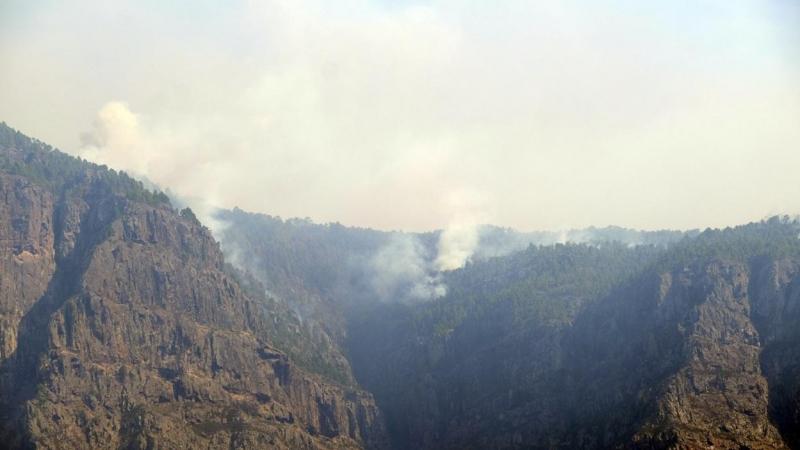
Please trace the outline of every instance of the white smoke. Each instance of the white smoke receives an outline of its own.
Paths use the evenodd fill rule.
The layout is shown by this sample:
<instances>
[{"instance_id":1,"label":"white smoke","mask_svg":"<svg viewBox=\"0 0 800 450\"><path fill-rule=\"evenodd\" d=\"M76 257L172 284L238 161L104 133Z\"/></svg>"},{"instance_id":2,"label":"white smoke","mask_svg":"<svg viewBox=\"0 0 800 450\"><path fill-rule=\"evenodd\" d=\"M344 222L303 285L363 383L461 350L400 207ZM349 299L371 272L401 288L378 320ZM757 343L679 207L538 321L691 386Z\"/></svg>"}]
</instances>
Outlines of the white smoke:
<instances>
[{"instance_id":1,"label":"white smoke","mask_svg":"<svg viewBox=\"0 0 800 450\"><path fill-rule=\"evenodd\" d=\"M466 188L450 191L443 201L443 208L447 211L450 218L448 225L440 234L437 246L437 256L435 260L435 266L437 270L442 271L454 270L463 267L470 259L478 247L480 239L480 222L487 222L489 218L488 210L492 202L486 194L475 189Z\"/></svg>"},{"instance_id":2,"label":"white smoke","mask_svg":"<svg viewBox=\"0 0 800 450\"><path fill-rule=\"evenodd\" d=\"M75 132L87 128L98 107L115 98L131 102L139 137L156 145L145 152L130 151L112 167L125 170L174 171L175 183L164 184L179 192L220 180L219 204L275 214L382 228L425 229L445 226L449 219L436 208L439 194L455 186L478 186L492 195L497 208L496 223L525 228L583 227L593 223L621 223L639 228L716 226L756 219L769 212L800 209L796 168L800 165L800 121L797 2L724 2L697 15L689 2L658 2L659 6L627 8L635 2L565 0L553 2L247 0L240 2L194 2L191 8L177 8L169 2L83 0L79 9L71 2L0 1L0 60L7 62L0 71L0 116L26 132L75 153ZM107 148L120 145L132 136L102 132ZM696 208L697 198L703 198L708 208ZM165 156L176 150L184 159Z\"/></svg>"},{"instance_id":3,"label":"white smoke","mask_svg":"<svg viewBox=\"0 0 800 450\"><path fill-rule=\"evenodd\" d=\"M384 301L423 301L437 298L446 295L446 287L432 265L430 256L416 236L402 233L394 233L387 244L380 249L371 259L370 264L372 271L371 284L378 298Z\"/></svg>"},{"instance_id":4,"label":"white smoke","mask_svg":"<svg viewBox=\"0 0 800 450\"><path fill-rule=\"evenodd\" d=\"M216 218L220 180L227 168L224 152L207 152L197 151L196 138L177 137L176 131L162 130L148 122L147 118L133 112L126 103L118 101L107 102L98 112L90 130L81 135L82 146L78 151L78 156L98 164L105 164L112 168L128 171L132 175L167 189L178 206L190 206L201 222L218 235L226 225Z\"/></svg>"},{"instance_id":5,"label":"white smoke","mask_svg":"<svg viewBox=\"0 0 800 450\"><path fill-rule=\"evenodd\" d=\"M380 248L370 260L371 276L371 284L378 298L385 301L424 301L438 298L447 294L447 287L443 279L442 272L459 269L467 263L478 248L480 235L480 219L487 216L486 212L487 197L474 190L468 189L457 189L449 192L442 201L442 208L451 219L447 227L440 232L435 248L427 248L421 241L418 235L403 233L393 233L387 244Z\"/></svg>"},{"instance_id":6,"label":"white smoke","mask_svg":"<svg viewBox=\"0 0 800 450\"><path fill-rule=\"evenodd\" d=\"M79 151L79 156L99 164L107 164L113 167L122 167L136 174L145 174L151 162L152 156L149 143L145 141L140 129L140 120L129 108L124 102L112 101L104 105L98 112L93 124L92 131L81 134L82 147Z\"/></svg>"},{"instance_id":7,"label":"white smoke","mask_svg":"<svg viewBox=\"0 0 800 450\"><path fill-rule=\"evenodd\" d=\"M479 228L477 223L469 221L465 222L457 222L453 223L441 232L437 248L438 254L435 263L437 270L441 271L454 270L463 267L473 254L478 246L479 240Z\"/></svg>"},{"instance_id":8,"label":"white smoke","mask_svg":"<svg viewBox=\"0 0 800 450\"><path fill-rule=\"evenodd\" d=\"M216 183L225 170L228 154L200 148L195 144L203 139L181 140L170 127L162 129L150 123L147 117L134 113L125 102L113 101L104 105L99 111L90 131L83 134L79 156L96 163L126 170L133 175L150 181L157 186L166 186L177 207L190 206L200 220L220 238L228 224L218 218L217 198L220 191ZM482 197L468 190L458 190L448 193L443 202L443 211L452 218L447 228L441 232L435 252L430 251L413 234L397 233L370 259L371 283L378 298L387 300L418 301L434 299L445 295L447 289L441 279L440 272L460 268L470 259L478 244L478 200ZM238 267L243 268L240 256L233 248L226 248L228 260Z\"/></svg>"}]
</instances>

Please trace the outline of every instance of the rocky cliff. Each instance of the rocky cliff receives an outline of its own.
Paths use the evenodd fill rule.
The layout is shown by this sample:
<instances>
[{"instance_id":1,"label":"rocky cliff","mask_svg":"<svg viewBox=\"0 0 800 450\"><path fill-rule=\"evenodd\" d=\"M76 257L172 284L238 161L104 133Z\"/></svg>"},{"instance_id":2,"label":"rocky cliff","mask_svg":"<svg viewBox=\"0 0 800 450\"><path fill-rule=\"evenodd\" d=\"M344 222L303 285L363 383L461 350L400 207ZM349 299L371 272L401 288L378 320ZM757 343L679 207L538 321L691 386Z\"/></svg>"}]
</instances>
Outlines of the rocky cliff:
<instances>
[{"instance_id":1,"label":"rocky cliff","mask_svg":"<svg viewBox=\"0 0 800 450\"><path fill-rule=\"evenodd\" d=\"M216 241L189 210L175 212L164 195L147 190L126 175L73 159L0 125L0 448L184 448L607 449L780 449L800 447L800 223L783 217L726 230L709 230L666 246L635 246L606 242L583 245L532 246L507 256L478 260L459 270L436 274L448 288L446 296L426 302L371 302L364 283L372 272L334 266L348 251L363 259L383 239L378 232L260 219L251 223L239 259L255 263L253 277L227 265Z\"/></svg>"},{"instance_id":2,"label":"rocky cliff","mask_svg":"<svg viewBox=\"0 0 800 450\"><path fill-rule=\"evenodd\" d=\"M370 362L355 360L356 374L376 395L398 448L624 448L737 449L800 448L797 431L800 427L800 265L796 224L772 224L748 226L715 244L735 251L693 250L708 244L702 240L683 244L694 252L684 257L679 247L636 269L638 273L596 297L587 296L564 321L534 319L548 307L541 305L527 312L495 295L478 296L480 308L467 307L464 298L451 298L463 320L437 337L420 331L420 311L375 312L356 328L358 341L400 343L385 361L361 346L355 356L367 351ZM560 267L566 277L530 284L522 304L534 304L543 290L548 298L565 305L582 293L572 288L569 273L580 268L578 264ZM767 235L767 242L785 244L783 252L758 244L742 254L741 234ZM421 317L452 317L430 305ZM473 283L476 277L465 272L461 276ZM578 271L575 279L586 280L588 275ZM487 268L469 268L485 276ZM718 233L701 239L718 240ZM410 334L397 330L417 329Z\"/></svg>"},{"instance_id":3,"label":"rocky cliff","mask_svg":"<svg viewBox=\"0 0 800 450\"><path fill-rule=\"evenodd\" d=\"M338 383L297 366L271 339L277 321L265 300L243 290L210 234L192 216L179 214L157 196L143 194L127 178L102 168L71 160L74 170L61 178L41 175L60 170L52 159L65 157L4 127L0 179L0 400L2 404L2 441L9 448L382 448L385 443L380 415L370 395L346 383Z\"/></svg>"},{"instance_id":4,"label":"rocky cliff","mask_svg":"<svg viewBox=\"0 0 800 450\"><path fill-rule=\"evenodd\" d=\"M535 247L498 258L479 259L460 270L439 274L449 290L445 297L418 304L361 300L356 308L340 308L336 325L358 381L375 395L395 449L571 448L799 448L800 410L800 312L800 223L784 218L728 229L691 233L668 245L631 247L602 241L589 245L562 245ZM341 306L362 294L357 276L337 277L328 274L325 254L365 247L344 242L368 243L371 236L352 229L329 242L323 234L333 234L337 228L252 217L237 211L227 217L234 225L228 230L246 236L239 255L254 262L264 280L292 275L288 286L315 286L319 296ZM330 279L344 281L335 285L318 282Z\"/></svg>"},{"instance_id":5,"label":"rocky cliff","mask_svg":"<svg viewBox=\"0 0 800 450\"><path fill-rule=\"evenodd\" d=\"M751 296L752 291L760 288L758 280L752 280L752 268L740 262L715 259L655 274L648 274L584 313L570 333L570 352L563 372L575 376L573 383L577 393L569 403L575 411L572 424L586 429L581 444L592 447L624 446L634 448L786 448L792 440L782 436L777 417L770 412L772 401L769 395L769 383L762 370L761 357L771 347L762 340L753 319L753 310L760 297Z\"/></svg>"}]
</instances>

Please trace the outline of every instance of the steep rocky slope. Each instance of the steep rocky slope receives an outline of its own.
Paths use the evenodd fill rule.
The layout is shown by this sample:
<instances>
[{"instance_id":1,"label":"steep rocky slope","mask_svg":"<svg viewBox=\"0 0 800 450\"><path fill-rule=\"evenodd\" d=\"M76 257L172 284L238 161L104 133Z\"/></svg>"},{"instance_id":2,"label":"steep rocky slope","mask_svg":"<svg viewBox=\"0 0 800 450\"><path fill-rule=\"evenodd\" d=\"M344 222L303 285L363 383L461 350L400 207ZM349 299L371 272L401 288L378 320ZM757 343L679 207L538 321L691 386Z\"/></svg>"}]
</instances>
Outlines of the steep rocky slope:
<instances>
[{"instance_id":1,"label":"steep rocky slope","mask_svg":"<svg viewBox=\"0 0 800 450\"><path fill-rule=\"evenodd\" d=\"M633 246L602 241L587 245L534 246L500 257L483 256L459 270L435 274L448 288L445 297L414 303L372 298L365 262L388 241L388 233L267 218L234 211L228 238L242 231L232 256L252 269L247 275L226 264L217 243L189 210L174 211L163 194L150 192L126 175L73 159L0 125L0 448L232 448L559 449L652 448L779 449L800 447L800 222L783 218L685 236L669 232L653 235L658 246ZM435 232L416 236L424 250L435 248Z\"/></svg>"},{"instance_id":2,"label":"steep rocky slope","mask_svg":"<svg viewBox=\"0 0 800 450\"><path fill-rule=\"evenodd\" d=\"M464 310L427 306L425 316L450 324L455 313L464 317L437 338L420 328L420 312L393 306L364 320L353 336L360 342L400 342L385 361L379 358L380 352L368 353L375 360L366 364L355 358L356 375L376 394L398 448L753 448L798 448L799 411L800 317L800 256L797 224L774 221L723 232L709 232L695 240L686 241L635 271L640 272L593 299L589 295L573 313L565 309L562 321L540 320L544 304L527 311L486 292L479 299L492 305L475 308L465 297L444 299ZM554 282L564 288L546 292L546 298L564 305L579 294L566 277ZM530 285L524 303L534 304L548 283ZM460 274L469 284L492 271L480 268L477 274ZM413 369L413 377L398 367L397 361ZM564 266L566 275L580 266ZM483 278L480 284L491 287L492 280ZM424 414L411 414L415 408Z\"/></svg>"},{"instance_id":3,"label":"steep rocky slope","mask_svg":"<svg viewBox=\"0 0 800 450\"><path fill-rule=\"evenodd\" d=\"M753 299L747 294L751 283L749 266L737 261L714 259L643 276L584 313L569 334L569 352L562 373L570 376L566 387L575 394L567 405L574 411L571 424L585 430L579 444L597 448L618 445L641 448L784 448L786 444L769 413L768 383L762 372L759 358L764 349L751 318Z\"/></svg>"},{"instance_id":4,"label":"steep rocky slope","mask_svg":"<svg viewBox=\"0 0 800 450\"><path fill-rule=\"evenodd\" d=\"M352 319L350 349L356 374L365 386L375 394L385 414L390 431L398 448L424 448L484 446L490 448L501 445L493 440L500 436L513 439L518 429L533 429L538 418L523 415L533 413L549 416L556 412L543 407L551 391L545 385L564 358L563 337L573 317L586 303L603 294L657 255L655 248L630 249L621 245L611 245L601 249L585 246L566 245L531 249L507 258L473 264L446 277L450 293L440 300L422 305L377 305ZM531 436L526 436L525 443L530 444Z\"/></svg>"},{"instance_id":5,"label":"steep rocky slope","mask_svg":"<svg viewBox=\"0 0 800 450\"><path fill-rule=\"evenodd\" d=\"M270 219L268 227L238 211L230 216L233 230L246 234L249 244L238 247L264 278L287 279L286 286L314 286L315 294L329 305L339 305L337 320L343 345L359 382L375 395L396 449L437 448L799 448L800 410L800 316L800 228L797 222L780 218L736 228L693 233L668 246L633 247L600 242L598 246L570 245L535 247L498 258L481 259L465 268L441 275L449 294L425 303L374 302L358 297L359 273L341 276L320 261L347 261L348 244L328 244L325 233L370 241L357 230ZM358 308L340 307L356 299Z\"/></svg>"},{"instance_id":6,"label":"steep rocky slope","mask_svg":"<svg viewBox=\"0 0 800 450\"><path fill-rule=\"evenodd\" d=\"M226 264L215 240L190 214L177 214L160 195L147 192L131 179L103 168L75 161L3 126L0 165L0 365L1 441L9 448L381 448L385 444L381 420L371 396L347 383L339 383L299 367L275 344L277 318L266 299L243 289Z\"/></svg>"}]
</instances>

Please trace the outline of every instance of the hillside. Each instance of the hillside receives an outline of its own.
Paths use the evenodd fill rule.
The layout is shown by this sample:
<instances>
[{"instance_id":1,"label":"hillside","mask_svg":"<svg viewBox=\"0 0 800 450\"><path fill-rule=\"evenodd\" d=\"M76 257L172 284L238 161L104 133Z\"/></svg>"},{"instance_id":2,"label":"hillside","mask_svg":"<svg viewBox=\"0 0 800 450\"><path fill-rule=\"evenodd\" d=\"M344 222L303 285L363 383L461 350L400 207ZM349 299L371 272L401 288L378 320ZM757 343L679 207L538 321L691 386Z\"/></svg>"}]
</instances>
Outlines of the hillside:
<instances>
[{"instance_id":1,"label":"hillside","mask_svg":"<svg viewBox=\"0 0 800 450\"><path fill-rule=\"evenodd\" d=\"M448 294L428 301L410 302L377 296L364 299L364 263L391 239L373 231L268 218L237 212L227 216L230 235L250 239L236 251L257 277L280 277L299 289L312 285L316 304L335 313L335 331L360 383L376 396L395 448L706 448L797 448L800 404L798 385L800 338L792 325L798 323L800 274L795 270L800 260L800 228L794 220L778 218L735 228L685 233L630 234L611 228L582 244L553 245L549 240L494 257L479 254L462 269L437 274ZM493 229L493 242L527 241L513 231ZM416 237L422 246L435 251L436 233ZM626 236L649 237L651 246L615 240ZM308 266L328 271L322 279ZM370 245L349 246L360 238ZM321 323L332 316L319 314Z\"/></svg>"},{"instance_id":2,"label":"hillside","mask_svg":"<svg viewBox=\"0 0 800 450\"><path fill-rule=\"evenodd\" d=\"M0 126L0 352L1 441L9 448L337 448L382 447L384 440L380 415L370 395L352 386L346 361L341 361L345 378L328 375L290 357L299 349L320 348L291 322L300 322L285 305L265 297L257 282L244 287L236 280L245 278L226 265L218 244L189 211L175 212L164 194L150 192L124 174L69 157L4 125ZM329 358L321 351L302 362Z\"/></svg>"},{"instance_id":3,"label":"hillside","mask_svg":"<svg viewBox=\"0 0 800 450\"><path fill-rule=\"evenodd\" d=\"M797 383L800 340L795 325L800 317L798 224L774 220L730 230L710 231L665 251L555 247L535 250L495 263L504 270L476 264L450 276L451 293L440 302L409 309L391 305L361 319L352 333L356 376L373 392L387 417L388 427L399 448L701 448L796 448L800 397ZM512 273L524 279L520 282L508 277Z\"/></svg>"},{"instance_id":4,"label":"hillside","mask_svg":"<svg viewBox=\"0 0 800 450\"><path fill-rule=\"evenodd\" d=\"M0 137L0 441L10 448L190 448L546 449L667 448L777 449L800 447L800 223L785 216L720 230L642 232L613 227L557 232L524 233L490 226L481 227L475 249L462 268L441 271L435 264L443 231L423 233L388 232L255 214L236 209L219 213L225 225L218 243L189 209L174 210L168 198L123 173L75 159L2 125Z\"/></svg>"}]
</instances>

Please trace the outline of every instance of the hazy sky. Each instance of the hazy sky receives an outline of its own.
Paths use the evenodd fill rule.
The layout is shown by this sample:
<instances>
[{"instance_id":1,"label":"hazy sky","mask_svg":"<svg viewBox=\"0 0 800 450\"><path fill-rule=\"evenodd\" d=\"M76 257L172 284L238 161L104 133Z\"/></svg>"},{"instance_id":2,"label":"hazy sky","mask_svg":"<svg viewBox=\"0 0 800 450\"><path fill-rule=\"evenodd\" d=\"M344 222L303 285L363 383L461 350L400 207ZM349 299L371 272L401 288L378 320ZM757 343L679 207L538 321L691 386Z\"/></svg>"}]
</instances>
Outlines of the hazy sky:
<instances>
[{"instance_id":1,"label":"hazy sky","mask_svg":"<svg viewBox=\"0 0 800 450\"><path fill-rule=\"evenodd\" d=\"M146 176L182 196L202 198L221 206L356 225L419 230L459 223L490 222L525 229L548 229L613 224L642 228L687 228L735 224L777 213L800 213L800 6L794 0L634 1L306 1L302 0L218 2L0 0L0 120L73 154Z\"/></svg>"}]
</instances>

